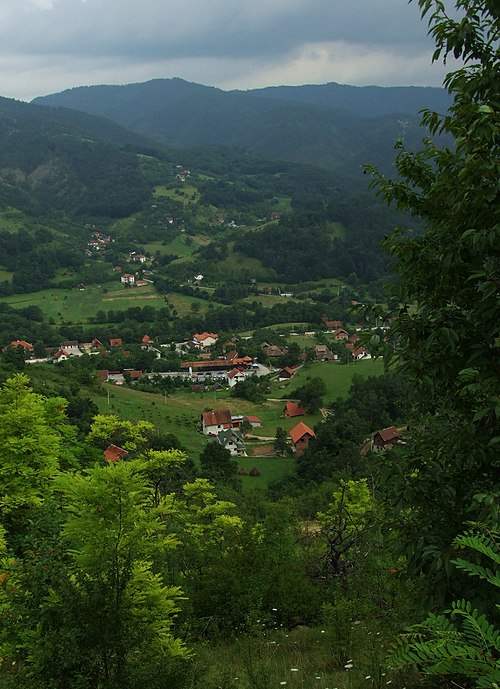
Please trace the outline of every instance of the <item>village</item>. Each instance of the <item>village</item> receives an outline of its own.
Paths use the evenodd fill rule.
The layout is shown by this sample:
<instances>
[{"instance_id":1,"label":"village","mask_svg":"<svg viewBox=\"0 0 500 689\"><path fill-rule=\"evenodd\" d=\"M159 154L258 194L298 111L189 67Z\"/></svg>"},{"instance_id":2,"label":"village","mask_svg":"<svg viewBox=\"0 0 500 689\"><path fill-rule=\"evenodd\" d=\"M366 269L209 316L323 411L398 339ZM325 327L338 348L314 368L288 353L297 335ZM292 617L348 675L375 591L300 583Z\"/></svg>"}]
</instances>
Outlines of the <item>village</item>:
<instances>
[{"instance_id":1,"label":"village","mask_svg":"<svg viewBox=\"0 0 500 689\"><path fill-rule=\"evenodd\" d=\"M126 343L119 336L102 343L97 337L83 343L73 340L62 341L59 348L46 348L44 356L36 356L33 344L24 340L14 340L3 348L21 352L27 364L51 364L59 366L86 356L91 357L96 379L102 384L134 388L170 382L199 395L224 393L238 400L238 387L243 387L245 381L264 381L266 396L287 394L285 389L308 364L304 353L296 363L282 366L277 365L287 357L288 348L266 341L260 344L261 354L258 358L240 354L239 349L245 347L245 338L234 337L221 343L218 334L204 331L178 343L160 343L146 333L138 343ZM235 457L248 457L247 444L253 440L262 441L259 450L252 449L252 454L275 456L275 437L262 435L262 421L259 415L259 404L255 403L254 413L233 413L229 407L206 409L199 414L195 429L206 438L219 444ZM322 409L320 417L311 415L311 409L291 393L289 398L284 398L276 414L282 417L286 430L287 452L299 458L316 436L313 425L329 417L329 408ZM333 365L342 366L339 360L338 345L342 346L349 355L352 364L373 359L366 347L360 344L361 338L356 332L350 334L341 321L324 320L325 332L336 346L316 343L309 353L309 358L326 370ZM151 361L159 361L171 352L179 357L177 370L157 371L124 366L118 369L105 366L106 360L118 355L121 361L134 360L133 350L148 353ZM365 441L360 451L389 449L403 440L399 431L393 426L380 430ZM111 449L105 457L109 461L118 461L126 450L118 447L115 458Z\"/></svg>"}]
</instances>

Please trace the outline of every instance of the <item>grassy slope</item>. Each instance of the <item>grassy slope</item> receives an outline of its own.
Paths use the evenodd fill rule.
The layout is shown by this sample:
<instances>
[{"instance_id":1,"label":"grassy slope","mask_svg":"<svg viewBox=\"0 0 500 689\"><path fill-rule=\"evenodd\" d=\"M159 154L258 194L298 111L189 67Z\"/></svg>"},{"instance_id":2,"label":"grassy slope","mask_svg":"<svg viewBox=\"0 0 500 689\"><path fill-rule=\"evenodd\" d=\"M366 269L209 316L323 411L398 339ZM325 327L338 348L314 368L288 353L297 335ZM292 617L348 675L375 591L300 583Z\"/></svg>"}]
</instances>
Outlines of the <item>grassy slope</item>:
<instances>
[{"instance_id":1,"label":"grassy slope","mask_svg":"<svg viewBox=\"0 0 500 689\"><path fill-rule=\"evenodd\" d=\"M328 363L318 363L302 367L284 389L280 388L283 383L273 383L273 389L279 397L289 396L293 398L293 394L296 389L306 383L308 379L318 377L325 382L327 390L324 400L328 401L347 396L353 376L358 375L362 377L367 377L371 375L381 375L383 371L383 360L369 360L347 365L336 362Z\"/></svg>"},{"instance_id":2,"label":"grassy slope","mask_svg":"<svg viewBox=\"0 0 500 689\"><path fill-rule=\"evenodd\" d=\"M48 319L53 318L56 323L88 323L90 319L96 315L99 310L122 310L134 306L142 307L147 305L159 308L165 305L164 299L154 292L154 288L150 286L128 289L122 286L118 280L98 286L89 286L84 292L76 289L68 290L48 289L33 293L5 297L3 300L15 308L20 308L33 305L39 307Z\"/></svg>"}]
</instances>

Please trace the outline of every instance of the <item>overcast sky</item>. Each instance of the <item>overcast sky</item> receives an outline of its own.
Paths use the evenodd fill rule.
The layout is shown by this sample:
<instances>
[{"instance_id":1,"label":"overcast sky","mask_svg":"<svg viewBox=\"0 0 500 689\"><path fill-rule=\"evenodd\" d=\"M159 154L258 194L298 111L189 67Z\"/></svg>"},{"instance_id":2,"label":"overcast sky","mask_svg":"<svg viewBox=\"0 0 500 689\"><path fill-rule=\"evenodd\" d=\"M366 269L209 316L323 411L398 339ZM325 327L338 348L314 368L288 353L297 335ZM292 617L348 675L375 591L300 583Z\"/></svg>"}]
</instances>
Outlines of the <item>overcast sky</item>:
<instances>
[{"instance_id":1,"label":"overcast sky","mask_svg":"<svg viewBox=\"0 0 500 689\"><path fill-rule=\"evenodd\" d=\"M430 65L433 46L415 0L410 4L405 0L226 0L0 0L0 96L25 100L81 85L134 83L156 78L182 77L186 80L227 89L244 89L276 85L320 84L330 82L359 85L441 85L445 70L441 65Z\"/></svg>"}]
</instances>

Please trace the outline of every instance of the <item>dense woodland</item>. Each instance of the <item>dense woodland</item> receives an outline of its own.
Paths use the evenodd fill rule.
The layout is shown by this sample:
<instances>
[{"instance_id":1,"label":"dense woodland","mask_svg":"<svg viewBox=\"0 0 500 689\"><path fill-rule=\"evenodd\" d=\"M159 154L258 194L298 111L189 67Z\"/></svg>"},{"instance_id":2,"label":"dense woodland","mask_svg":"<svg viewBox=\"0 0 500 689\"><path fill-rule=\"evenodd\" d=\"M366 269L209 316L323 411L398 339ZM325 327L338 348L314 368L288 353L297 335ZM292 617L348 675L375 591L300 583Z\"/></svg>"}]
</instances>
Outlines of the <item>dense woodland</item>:
<instances>
[{"instance_id":1,"label":"dense woodland","mask_svg":"<svg viewBox=\"0 0 500 689\"><path fill-rule=\"evenodd\" d=\"M183 261L197 270L228 259L237 242L252 256L258 236L262 263L292 284L308 280L299 297L264 308L253 296L256 280L213 281L201 301L220 297L220 305L179 317L170 305L103 312L92 326L93 336L108 337L117 324L131 343L147 329L169 341L205 327L229 335L245 328L255 332L247 351L262 341L264 326L303 321L321 326L326 310L348 315L355 285L370 283L364 313L368 323L391 320L390 331L371 331L370 348L385 359L388 371L383 377L354 378L348 396L331 404L331 414L316 426L316 437L295 464L295 472L263 491L243 491L237 464L222 446L209 442L199 456L188 456L172 429L99 412L89 396L100 388L90 356L31 382L22 352L9 347L0 358L0 688L5 689L190 689L294 687L495 689L500 685L498 596L500 555L498 506L500 377L498 367L500 234L498 113L500 16L493 2L457 0L455 18L447 17L440 2L419 0L436 44L435 59L452 53L466 64L445 80L454 102L447 115L423 114L424 126L455 138L454 148L440 147L427 138L418 154L400 144L395 161L396 180L370 168L374 189L416 223L390 233L384 211L372 210L375 232L362 235L360 211L321 192L321 201L294 198L293 209L243 233L237 222L199 244ZM63 256L55 268L71 268L77 280L82 266L72 236L85 244L87 237L76 225L84 193L55 224L40 222L0 233L12 285L20 292L35 288L20 278L40 261ZM43 346L89 334L83 325L47 323L41 308L0 306L3 339L28 337ZM248 224L269 200L259 183L249 192L247 180L232 184L201 181L194 192L211 202L234 204ZM103 264L110 265L139 245L138 228L158 233L158 203L130 198L140 216L126 222ZM391 423L406 428L405 442L383 452L359 452L369 434ZM194 242L204 215L189 208L166 184L163 212L183 212L184 234ZM124 167L126 186L141 172L143 183L173 167L163 151L156 157L142 152L148 160ZM367 256L385 224L384 247L395 275L383 300L377 300L377 279L386 269L385 260ZM167 296L182 266L171 256L157 273L156 289ZM313 410L322 406L323 381L311 378L295 394ZM2 169L2 184L11 207L34 181L15 181ZM335 291L312 280L317 279L352 272L351 283ZM234 390L234 396L259 398L267 393L254 382ZM227 154L204 151L214 166L224 166ZM289 448L278 431L274 442L284 461ZM292 166L277 177L289 185L299 169ZM18 157L18 170L32 171L34 163ZM283 366L302 354L290 345ZM110 445L122 449L121 461L110 460ZM39 288L57 276L40 270ZM300 247L304 263L291 261ZM330 273L340 253L347 257ZM59 255L57 241L68 248Z\"/></svg>"}]
</instances>

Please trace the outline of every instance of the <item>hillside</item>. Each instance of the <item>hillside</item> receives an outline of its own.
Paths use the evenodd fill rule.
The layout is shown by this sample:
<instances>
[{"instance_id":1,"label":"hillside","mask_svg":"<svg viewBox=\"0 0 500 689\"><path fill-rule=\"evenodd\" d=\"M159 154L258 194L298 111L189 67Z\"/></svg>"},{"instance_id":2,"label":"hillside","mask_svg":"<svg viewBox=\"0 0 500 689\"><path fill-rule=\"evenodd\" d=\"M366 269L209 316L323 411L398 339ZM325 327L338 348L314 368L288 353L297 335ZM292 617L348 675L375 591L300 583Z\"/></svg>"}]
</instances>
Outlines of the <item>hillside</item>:
<instances>
[{"instance_id":1,"label":"hillside","mask_svg":"<svg viewBox=\"0 0 500 689\"><path fill-rule=\"evenodd\" d=\"M182 284L188 305L204 312L211 301L228 305L257 293L261 282L275 289L307 280L338 279L352 283L372 284L385 274L385 265L377 246L382 236L397 219L368 192L366 178L253 155L241 148L206 147L184 151L166 149L104 118L64 108L50 108L3 99L0 104L0 293L6 296L51 288L66 289L79 285L117 284L113 267L119 265L130 272L138 271L131 258L134 251L148 256L145 267L160 294ZM89 245L91 227L111 238L105 252ZM186 284L196 272L204 275L203 291L186 293ZM187 302L178 304L181 313Z\"/></svg>"},{"instance_id":2,"label":"hillside","mask_svg":"<svg viewBox=\"0 0 500 689\"><path fill-rule=\"evenodd\" d=\"M425 133L419 126L419 110L428 107L445 110L449 101L443 89L419 88L359 88L329 84L323 86L281 87L251 91L226 91L176 79L157 79L145 83L117 86L80 87L33 100L39 104L72 108L96 115L105 116L132 130L174 148L192 148L202 146L237 146L257 155L319 166L349 173L357 172L361 163L372 162L385 171L391 167L392 145L397 138L404 138L409 148L417 147Z\"/></svg>"}]
</instances>

